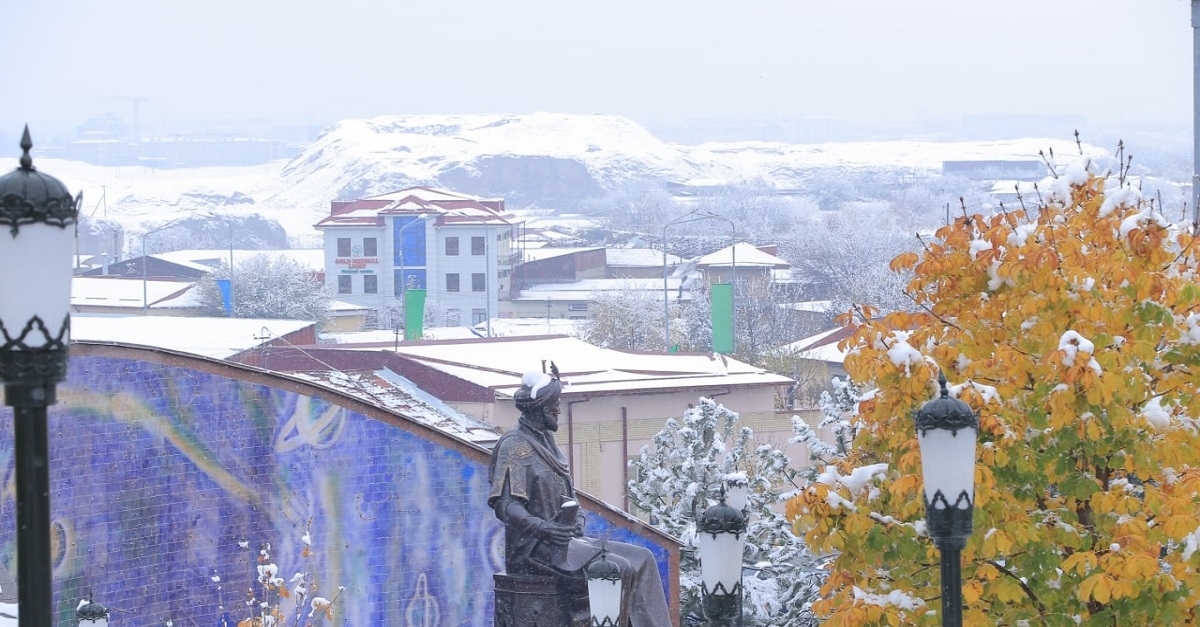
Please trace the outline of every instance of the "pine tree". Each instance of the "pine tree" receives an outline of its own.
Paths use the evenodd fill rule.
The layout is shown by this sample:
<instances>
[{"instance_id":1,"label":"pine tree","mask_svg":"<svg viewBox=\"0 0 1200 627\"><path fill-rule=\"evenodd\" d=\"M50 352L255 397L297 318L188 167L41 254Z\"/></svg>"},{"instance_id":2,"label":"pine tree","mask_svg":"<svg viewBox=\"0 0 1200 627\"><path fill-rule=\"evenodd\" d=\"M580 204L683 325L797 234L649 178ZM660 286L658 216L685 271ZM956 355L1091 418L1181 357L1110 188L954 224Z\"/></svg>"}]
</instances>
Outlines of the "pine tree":
<instances>
[{"instance_id":1,"label":"pine tree","mask_svg":"<svg viewBox=\"0 0 1200 627\"><path fill-rule=\"evenodd\" d=\"M630 502L645 514L652 525L681 539L689 549L681 553L680 583L684 614L700 614L700 569L694 553L697 539L696 519L711 505L717 502L726 479L733 475L743 475L750 485L746 508L749 515L744 563L749 566L742 582L746 592L744 607L747 623L781 627L805 627L815 624L807 605L821 584L820 561L808 553L802 540L794 534L784 516L774 508L793 491L795 471L786 455L770 444L756 444L751 429L738 425L739 415L708 398L700 398L697 406L686 411L681 422L672 418L630 464L634 478L628 485Z\"/></svg>"}]
</instances>

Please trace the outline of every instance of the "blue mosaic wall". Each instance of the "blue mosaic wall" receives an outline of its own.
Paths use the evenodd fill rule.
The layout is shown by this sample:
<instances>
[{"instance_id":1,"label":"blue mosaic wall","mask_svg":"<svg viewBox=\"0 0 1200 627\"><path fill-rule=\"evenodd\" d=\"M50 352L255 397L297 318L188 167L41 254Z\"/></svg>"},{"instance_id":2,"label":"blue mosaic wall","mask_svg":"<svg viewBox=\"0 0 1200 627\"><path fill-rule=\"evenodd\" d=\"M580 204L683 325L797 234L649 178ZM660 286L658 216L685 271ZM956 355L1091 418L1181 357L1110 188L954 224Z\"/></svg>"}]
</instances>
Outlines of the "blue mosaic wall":
<instances>
[{"instance_id":1,"label":"blue mosaic wall","mask_svg":"<svg viewBox=\"0 0 1200 627\"><path fill-rule=\"evenodd\" d=\"M282 578L304 571L317 578L316 595L331 598L343 589L333 609L334 620L320 619L316 624L419 627L492 625L492 574L502 567L503 529L486 505L487 467L484 458L320 399L238 379L239 371L204 366L200 369L133 359L72 354L69 381L59 387L59 402L50 412L51 470L56 622L70 625L76 603L88 595L113 610L112 624L122 626L217 625L226 612L234 624L251 615L245 593L253 586L256 552L266 544ZM0 563L15 577L15 515L11 410L0 412ZM653 550L666 582L669 549L609 523L599 515L588 515L588 535L638 543ZM311 557L303 557L306 531L311 538ZM295 616L291 600L283 602L291 625Z\"/></svg>"}]
</instances>

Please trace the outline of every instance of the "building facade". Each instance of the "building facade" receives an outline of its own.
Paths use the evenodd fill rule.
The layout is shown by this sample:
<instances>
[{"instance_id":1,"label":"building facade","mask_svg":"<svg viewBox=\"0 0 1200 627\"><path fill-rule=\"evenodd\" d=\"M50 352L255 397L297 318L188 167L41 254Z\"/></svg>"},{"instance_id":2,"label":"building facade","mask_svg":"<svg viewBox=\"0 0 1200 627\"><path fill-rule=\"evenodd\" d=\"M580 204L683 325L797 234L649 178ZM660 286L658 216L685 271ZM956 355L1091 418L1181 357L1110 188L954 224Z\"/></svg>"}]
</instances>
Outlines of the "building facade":
<instances>
[{"instance_id":1,"label":"building facade","mask_svg":"<svg viewBox=\"0 0 1200 627\"><path fill-rule=\"evenodd\" d=\"M501 298L507 300L513 257L514 226L505 213L502 199L485 199L424 187L416 187L354 201L332 201L330 215L315 225L324 235L326 284L336 299L377 311L378 326L394 326L401 318L405 292L410 289L426 290L425 317L438 326L471 326L496 316Z\"/></svg>"}]
</instances>

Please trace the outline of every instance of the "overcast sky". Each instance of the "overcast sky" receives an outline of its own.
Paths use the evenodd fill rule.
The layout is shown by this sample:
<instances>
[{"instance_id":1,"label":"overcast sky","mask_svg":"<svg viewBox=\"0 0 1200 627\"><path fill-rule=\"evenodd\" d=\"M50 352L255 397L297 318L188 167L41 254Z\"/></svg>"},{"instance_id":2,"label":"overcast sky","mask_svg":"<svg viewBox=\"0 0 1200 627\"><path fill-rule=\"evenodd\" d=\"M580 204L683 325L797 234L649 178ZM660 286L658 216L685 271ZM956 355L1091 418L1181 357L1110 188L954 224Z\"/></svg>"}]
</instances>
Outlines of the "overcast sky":
<instances>
[{"instance_id":1,"label":"overcast sky","mask_svg":"<svg viewBox=\"0 0 1200 627\"><path fill-rule=\"evenodd\" d=\"M171 119L269 118L322 123L336 119L411 113L516 113L542 111L621 114L637 119L762 116L842 118L853 122L996 114L1083 114L1089 119L1183 126L1191 121L1192 33L1188 0L742 0L609 0L586 3L563 0L112 0L97 1L35 0L7 2L0 16L0 128L11 137L23 123L71 125L111 110L129 122L138 97L143 125Z\"/></svg>"}]
</instances>

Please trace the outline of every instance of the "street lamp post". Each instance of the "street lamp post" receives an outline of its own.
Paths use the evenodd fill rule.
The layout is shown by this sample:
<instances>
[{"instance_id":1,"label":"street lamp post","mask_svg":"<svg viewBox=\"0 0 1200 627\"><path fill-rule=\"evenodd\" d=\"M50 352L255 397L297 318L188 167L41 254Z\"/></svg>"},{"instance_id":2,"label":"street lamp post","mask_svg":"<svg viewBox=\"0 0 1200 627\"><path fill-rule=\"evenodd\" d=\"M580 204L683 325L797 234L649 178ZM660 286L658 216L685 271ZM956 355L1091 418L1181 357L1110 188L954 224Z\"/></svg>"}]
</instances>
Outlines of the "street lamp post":
<instances>
[{"instance_id":1,"label":"street lamp post","mask_svg":"<svg viewBox=\"0 0 1200 627\"><path fill-rule=\"evenodd\" d=\"M727 222L731 228L731 277L730 281L731 287L732 329L732 336L733 348L736 349L737 336L736 331L737 322L736 311L737 270L736 263L736 252L737 236L736 223L731 219L714 213L710 211L707 215L711 218Z\"/></svg>"},{"instance_id":2,"label":"street lamp post","mask_svg":"<svg viewBox=\"0 0 1200 627\"><path fill-rule=\"evenodd\" d=\"M73 239L81 197L73 199L63 183L34 169L30 153L32 143L26 126L20 145L23 151L18 169L0 178L0 226L7 227L7 237L0 233L0 320L3 344L0 348L0 379L5 385L5 403L14 409L14 432L19 621L20 627L51 627L53 616L50 500L47 407L56 402L56 385L67 376Z\"/></svg>"},{"instance_id":3,"label":"street lamp post","mask_svg":"<svg viewBox=\"0 0 1200 627\"><path fill-rule=\"evenodd\" d=\"M148 282L147 267L148 263L146 247L146 239L148 235L165 230L178 224L182 220L174 220L157 228L146 231L142 233L141 237L142 257L141 262L143 290L143 316L148 315L149 311L147 280Z\"/></svg>"},{"instance_id":4,"label":"street lamp post","mask_svg":"<svg viewBox=\"0 0 1200 627\"><path fill-rule=\"evenodd\" d=\"M708 219L715 216L708 214L700 214L699 210L694 210L664 224L662 237L663 257L663 286L664 316L663 320L664 332L664 352L670 352L670 329L669 298L667 260L667 232L669 227L679 224Z\"/></svg>"},{"instance_id":5,"label":"street lamp post","mask_svg":"<svg viewBox=\"0 0 1200 627\"><path fill-rule=\"evenodd\" d=\"M1191 196L1193 212L1193 232L1200 230L1200 0L1191 0L1191 23L1193 30L1193 166L1192 191Z\"/></svg>"},{"instance_id":6,"label":"street lamp post","mask_svg":"<svg viewBox=\"0 0 1200 627\"><path fill-rule=\"evenodd\" d=\"M962 627L962 610L961 552L973 530L974 477L976 446L979 423L978 417L965 402L950 397L944 373L939 372L940 396L920 407L914 416L921 454L928 534L940 552L942 619L942 627Z\"/></svg>"},{"instance_id":7,"label":"street lamp post","mask_svg":"<svg viewBox=\"0 0 1200 627\"><path fill-rule=\"evenodd\" d=\"M82 601L77 608L76 613L77 627L108 627L109 611L105 606L95 602L89 597L86 601Z\"/></svg>"},{"instance_id":8,"label":"street lamp post","mask_svg":"<svg viewBox=\"0 0 1200 627\"><path fill-rule=\"evenodd\" d=\"M702 602L705 615L711 627L733 627L738 624L742 610L742 560L746 537L747 521L744 512L727 504L724 489L722 491L719 502L705 510L697 520L698 550L702 575Z\"/></svg>"},{"instance_id":9,"label":"street lamp post","mask_svg":"<svg viewBox=\"0 0 1200 627\"><path fill-rule=\"evenodd\" d=\"M608 558L605 547L603 543L599 556L586 567L590 619L589 627L618 627L622 624L620 614L622 602L622 576L619 566Z\"/></svg>"}]
</instances>

